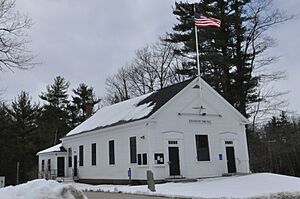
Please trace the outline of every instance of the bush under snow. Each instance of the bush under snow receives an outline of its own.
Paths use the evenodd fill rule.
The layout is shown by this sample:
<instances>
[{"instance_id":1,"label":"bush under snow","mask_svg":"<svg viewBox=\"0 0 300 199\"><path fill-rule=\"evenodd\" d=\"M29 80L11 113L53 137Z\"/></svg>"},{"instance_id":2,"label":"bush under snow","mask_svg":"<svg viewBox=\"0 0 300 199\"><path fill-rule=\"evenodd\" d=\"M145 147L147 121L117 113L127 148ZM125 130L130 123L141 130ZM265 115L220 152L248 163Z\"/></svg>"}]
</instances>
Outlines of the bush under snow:
<instances>
[{"instance_id":1,"label":"bush under snow","mask_svg":"<svg viewBox=\"0 0 300 199\"><path fill-rule=\"evenodd\" d=\"M39 180L34 180L26 183L15 186L9 186L4 188L0 188L0 198L3 199L46 199L44 198L51 199L87 199L87 198L83 193L83 192L77 189L76 189L71 185L62 184L52 180L46 181L48 180L41 179L37 179Z\"/></svg>"}]
</instances>

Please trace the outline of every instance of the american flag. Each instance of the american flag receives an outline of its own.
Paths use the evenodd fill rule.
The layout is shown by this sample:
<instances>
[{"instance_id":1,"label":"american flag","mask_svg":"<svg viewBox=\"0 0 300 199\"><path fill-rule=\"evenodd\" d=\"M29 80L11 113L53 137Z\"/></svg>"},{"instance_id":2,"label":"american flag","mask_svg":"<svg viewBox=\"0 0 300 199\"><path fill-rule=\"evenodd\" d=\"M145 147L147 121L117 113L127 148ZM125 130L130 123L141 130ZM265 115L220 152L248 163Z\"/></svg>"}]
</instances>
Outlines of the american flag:
<instances>
[{"instance_id":1,"label":"american flag","mask_svg":"<svg viewBox=\"0 0 300 199\"><path fill-rule=\"evenodd\" d=\"M210 17L206 17L199 14L200 13L195 13L195 19L194 17L195 25L195 26L200 27L204 27L211 26L220 27L221 23L221 20Z\"/></svg>"}]
</instances>

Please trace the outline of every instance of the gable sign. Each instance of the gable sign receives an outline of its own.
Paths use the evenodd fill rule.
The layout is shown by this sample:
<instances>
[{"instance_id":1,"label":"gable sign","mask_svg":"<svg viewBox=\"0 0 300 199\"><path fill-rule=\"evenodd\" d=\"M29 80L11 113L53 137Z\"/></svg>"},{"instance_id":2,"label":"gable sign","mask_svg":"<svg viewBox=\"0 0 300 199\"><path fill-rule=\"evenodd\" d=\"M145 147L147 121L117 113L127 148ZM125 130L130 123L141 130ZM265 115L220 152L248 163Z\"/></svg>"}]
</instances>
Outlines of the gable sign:
<instances>
[{"instance_id":1,"label":"gable sign","mask_svg":"<svg viewBox=\"0 0 300 199\"><path fill-rule=\"evenodd\" d=\"M191 119L190 118L189 123L200 124L212 124L212 121L211 120L207 120L195 119Z\"/></svg>"}]
</instances>

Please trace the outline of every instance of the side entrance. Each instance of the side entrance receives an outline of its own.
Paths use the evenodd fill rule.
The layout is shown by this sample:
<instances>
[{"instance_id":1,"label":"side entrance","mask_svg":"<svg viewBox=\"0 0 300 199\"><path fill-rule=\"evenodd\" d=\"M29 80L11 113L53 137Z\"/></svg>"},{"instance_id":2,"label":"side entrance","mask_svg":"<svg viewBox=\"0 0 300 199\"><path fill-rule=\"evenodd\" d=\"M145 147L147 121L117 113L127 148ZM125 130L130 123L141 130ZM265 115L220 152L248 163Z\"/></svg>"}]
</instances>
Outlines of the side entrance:
<instances>
[{"instance_id":1,"label":"side entrance","mask_svg":"<svg viewBox=\"0 0 300 199\"><path fill-rule=\"evenodd\" d=\"M57 157L57 177L64 177L65 175L65 158L63 157Z\"/></svg>"},{"instance_id":2,"label":"side entrance","mask_svg":"<svg viewBox=\"0 0 300 199\"><path fill-rule=\"evenodd\" d=\"M179 147L168 147L169 157L169 170L170 176L180 176L180 170L179 153Z\"/></svg>"},{"instance_id":3,"label":"side entrance","mask_svg":"<svg viewBox=\"0 0 300 199\"><path fill-rule=\"evenodd\" d=\"M234 146L226 146L226 151L227 163L228 173L236 173L236 166L235 157Z\"/></svg>"}]
</instances>

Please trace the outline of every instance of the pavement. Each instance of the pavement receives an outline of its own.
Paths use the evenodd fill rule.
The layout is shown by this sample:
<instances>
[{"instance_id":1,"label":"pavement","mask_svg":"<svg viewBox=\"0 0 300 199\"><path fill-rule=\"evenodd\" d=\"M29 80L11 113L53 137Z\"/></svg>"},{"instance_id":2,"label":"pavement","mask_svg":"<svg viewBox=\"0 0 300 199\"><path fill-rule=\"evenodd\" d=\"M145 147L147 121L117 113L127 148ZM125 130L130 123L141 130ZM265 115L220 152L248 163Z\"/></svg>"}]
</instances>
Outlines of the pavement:
<instances>
[{"instance_id":1,"label":"pavement","mask_svg":"<svg viewBox=\"0 0 300 199\"><path fill-rule=\"evenodd\" d=\"M88 198L89 199L168 199L168 197L148 196L144 195L128 194L120 193L116 193L98 192L84 192L84 193Z\"/></svg>"}]
</instances>

